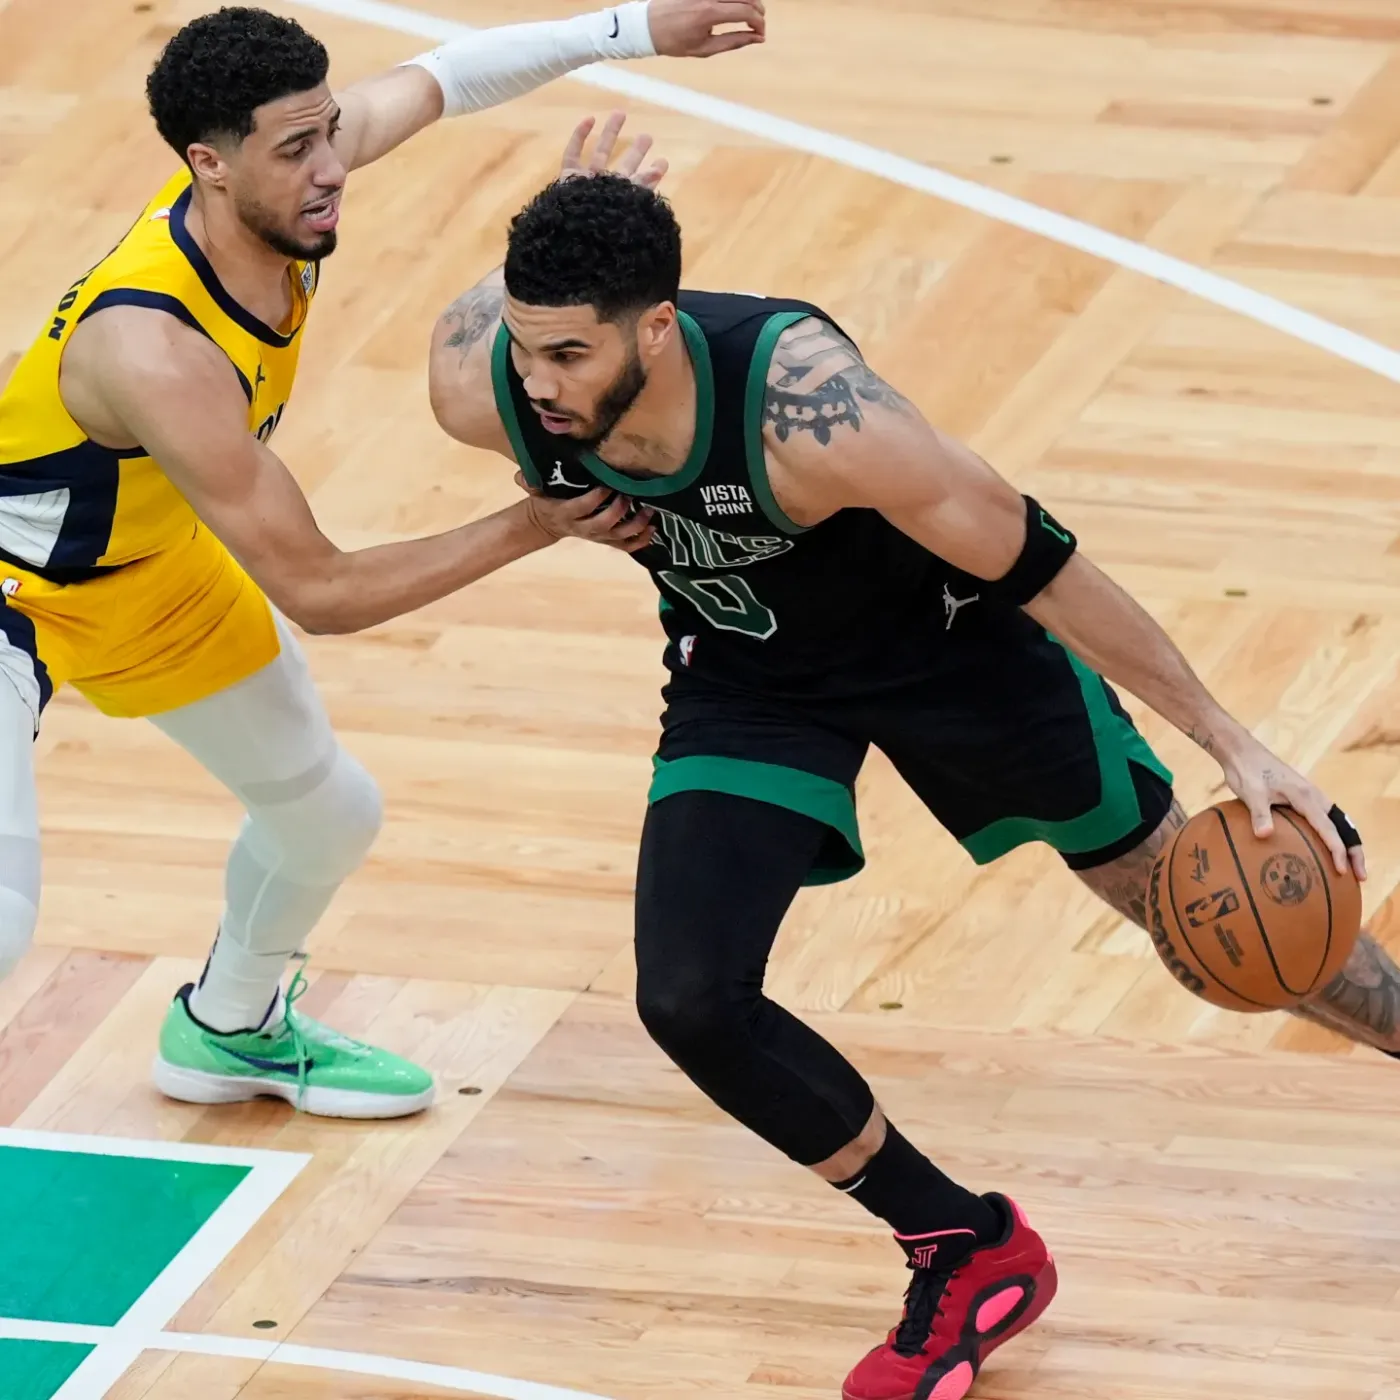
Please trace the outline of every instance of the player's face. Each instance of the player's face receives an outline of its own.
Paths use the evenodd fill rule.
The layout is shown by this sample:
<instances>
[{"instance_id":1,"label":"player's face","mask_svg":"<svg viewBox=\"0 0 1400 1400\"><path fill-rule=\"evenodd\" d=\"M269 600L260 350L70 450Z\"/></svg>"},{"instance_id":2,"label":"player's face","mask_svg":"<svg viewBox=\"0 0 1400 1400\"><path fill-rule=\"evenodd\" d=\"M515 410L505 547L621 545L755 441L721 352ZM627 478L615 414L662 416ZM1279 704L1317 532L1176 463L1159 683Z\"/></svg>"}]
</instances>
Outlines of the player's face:
<instances>
[{"instance_id":1,"label":"player's face","mask_svg":"<svg viewBox=\"0 0 1400 1400\"><path fill-rule=\"evenodd\" d=\"M594 448L608 436L647 385L648 366L674 325L674 309L664 304L635 319L629 317L619 322L599 321L592 306L551 308L528 305L507 296L502 317L511 337L511 358L544 429Z\"/></svg>"},{"instance_id":2,"label":"player's face","mask_svg":"<svg viewBox=\"0 0 1400 1400\"><path fill-rule=\"evenodd\" d=\"M341 193L348 173L333 144L340 111L327 85L258 107L253 130L227 161L228 187L241 222L272 249L288 258L311 260L325 257L335 249Z\"/></svg>"}]
</instances>

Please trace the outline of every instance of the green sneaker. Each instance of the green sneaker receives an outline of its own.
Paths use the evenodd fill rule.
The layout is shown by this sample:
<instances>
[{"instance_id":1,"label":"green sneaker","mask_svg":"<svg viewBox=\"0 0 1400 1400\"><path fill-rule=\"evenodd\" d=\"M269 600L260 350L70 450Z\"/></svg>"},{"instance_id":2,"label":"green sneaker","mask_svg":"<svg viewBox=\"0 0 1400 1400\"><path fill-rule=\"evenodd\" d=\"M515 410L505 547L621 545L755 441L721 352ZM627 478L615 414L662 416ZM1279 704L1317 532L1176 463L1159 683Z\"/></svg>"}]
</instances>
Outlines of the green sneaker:
<instances>
[{"instance_id":1,"label":"green sneaker","mask_svg":"<svg viewBox=\"0 0 1400 1400\"><path fill-rule=\"evenodd\" d=\"M432 1075L406 1059L342 1035L294 1009L307 984L299 969L287 994L283 1019L269 1030L221 1034L204 1027L189 1010L190 983L178 992L163 1024L152 1076L157 1088L171 1099L200 1104L224 1104L268 1096L281 1098L312 1115L358 1119L396 1118L421 1111L434 1100Z\"/></svg>"}]
</instances>

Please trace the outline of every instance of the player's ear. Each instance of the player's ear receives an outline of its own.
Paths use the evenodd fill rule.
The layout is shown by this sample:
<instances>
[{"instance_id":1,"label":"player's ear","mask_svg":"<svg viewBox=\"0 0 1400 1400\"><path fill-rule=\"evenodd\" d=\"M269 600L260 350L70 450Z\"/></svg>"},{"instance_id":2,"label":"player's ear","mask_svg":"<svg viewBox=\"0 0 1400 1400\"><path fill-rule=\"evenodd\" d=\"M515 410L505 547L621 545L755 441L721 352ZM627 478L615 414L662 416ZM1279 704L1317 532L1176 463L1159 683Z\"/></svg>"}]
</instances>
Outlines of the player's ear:
<instances>
[{"instance_id":1,"label":"player's ear","mask_svg":"<svg viewBox=\"0 0 1400 1400\"><path fill-rule=\"evenodd\" d=\"M638 321L637 331L639 352L643 359L650 359L661 353L669 344L672 337L679 333L677 308L673 302L667 301L653 306L642 314Z\"/></svg>"},{"instance_id":2,"label":"player's ear","mask_svg":"<svg viewBox=\"0 0 1400 1400\"><path fill-rule=\"evenodd\" d=\"M220 152L211 145L196 142L189 145L187 152L187 160L195 177L209 185L221 187L226 183L227 167Z\"/></svg>"}]
</instances>

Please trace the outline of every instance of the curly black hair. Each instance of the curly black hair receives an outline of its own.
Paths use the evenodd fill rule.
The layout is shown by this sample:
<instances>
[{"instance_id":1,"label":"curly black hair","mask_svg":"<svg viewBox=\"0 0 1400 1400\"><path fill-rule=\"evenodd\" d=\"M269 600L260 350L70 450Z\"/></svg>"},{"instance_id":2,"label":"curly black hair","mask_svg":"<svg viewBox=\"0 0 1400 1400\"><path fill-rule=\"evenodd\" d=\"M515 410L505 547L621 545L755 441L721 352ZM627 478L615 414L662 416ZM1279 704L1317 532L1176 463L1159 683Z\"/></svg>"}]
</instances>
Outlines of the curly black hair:
<instances>
[{"instance_id":1,"label":"curly black hair","mask_svg":"<svg viewBox=\"0 0 1400 1400\"><path fill-rule=\"evenodd\" d=\"M616 321L678 296L682 265L681 231L669 204L658 194L614 173L586 177L563 178L546 187L511 222L504 271L506 289L511 297L526 304L551 307L591 305L600 321Z\"/></svg>"},{"instance_id":2,"label":"curly black hair","mask_svg":"<svg viewBox=\"0 0 1400 1400\"><path fill-rule=\"evenodd\" d=\"M225 7L189 22L169 40L147 79L148 104L161 137L185 160L189 145L226 136L240 142L253 131L255 109L268 102L316 87L327 76L329 61L325 47L296 22L257 8Z\"/></svg>"}]
</instances>

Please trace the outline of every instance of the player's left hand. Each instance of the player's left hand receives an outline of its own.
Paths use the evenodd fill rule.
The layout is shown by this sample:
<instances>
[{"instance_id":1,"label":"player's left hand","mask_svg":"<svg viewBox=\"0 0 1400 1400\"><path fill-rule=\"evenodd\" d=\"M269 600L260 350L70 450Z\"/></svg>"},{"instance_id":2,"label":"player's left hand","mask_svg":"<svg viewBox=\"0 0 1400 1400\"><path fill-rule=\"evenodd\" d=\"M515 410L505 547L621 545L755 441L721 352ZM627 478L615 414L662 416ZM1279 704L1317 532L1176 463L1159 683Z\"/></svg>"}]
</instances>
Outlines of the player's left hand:
<instances>
[{"instance_id":1,"label":"player's left hand","mask_svg":"<svg viewBox=\"0 0 1400 1400\"><path fill-rule=\"evenodd\" d=\"M529 483L523 474L517 471L514 482L531 498L526 504L527 513L536 528L554 541L568 536L606 545L632 554L646 548L655 540L652 509L638 505L622 494L598 486L575 498L551 498Z\"/></svg>"},{"instance_id":2,"label":"player's left hand","mask_svg":"<svg viewBox=\"0 0 1400 1400\"><path fill-rule=\"evenodd\" d=\"M1359 881L1366 878L1365 854L1360 838L1339 808L1334 807L1318 788L1246 732L1240 736L1230 752L1220 759L1227 784L1250 810L1255 834L1265 840L1274 830L1273 806L1290 806L1314 828L1330 852L1339 875L1346 873L1349 865ZM1344 824L1345 836L1337 820Z\"/></svg>"},{"instance_id":3,"label":"player's left hand","mask_svg":"<svg viewBox=\"0 0 1400 1400\"><path fill-rule=\"evenodd\" d=\"M597 120L591 116L583 119L574 130L566 147L561 163L560 178L588 177L610 170L619 135L626 120L625 112L613 111L603 126L591 155L585 162L583 151ZM632 140L618 161L614 173L624 175L634 183L650 189L657 188L667 172L668 162L663 158L654 161L643 170L643 163L653 144L653 137L642 133Z\"/></svg>"},{"instance_id":4,"label":"player's left hand","mask_svg":"<svg viewBox=\"0 0 1400 1400\"><path fill-rule=\"evenodd\" d=\"M767 33L764 0L650 0L647 16L653 44L660 55L706 58L764 42ZM720 26L742 26L717 32Z\"/></svg>"}]
</instances>

